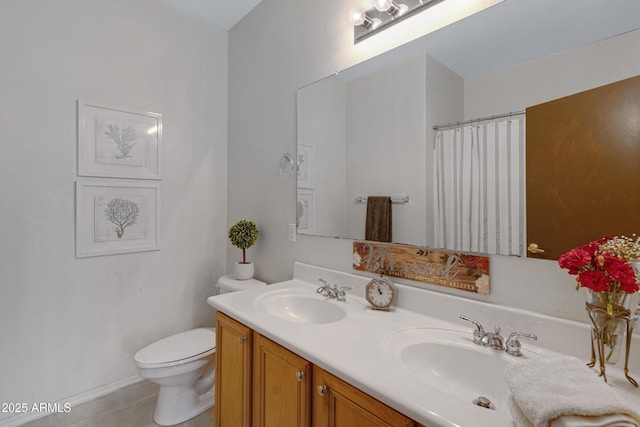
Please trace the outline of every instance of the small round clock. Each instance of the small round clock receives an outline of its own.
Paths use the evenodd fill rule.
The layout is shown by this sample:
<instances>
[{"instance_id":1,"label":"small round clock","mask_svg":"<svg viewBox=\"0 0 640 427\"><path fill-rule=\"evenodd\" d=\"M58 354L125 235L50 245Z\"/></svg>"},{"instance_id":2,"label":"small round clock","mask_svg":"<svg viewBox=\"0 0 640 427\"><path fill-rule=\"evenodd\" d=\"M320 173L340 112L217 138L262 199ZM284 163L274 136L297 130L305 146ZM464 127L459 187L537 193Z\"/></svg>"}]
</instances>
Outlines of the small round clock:
<instances>
[{"instance_id":1,"label":"small round clock","mask_svg":"<svg viewBox=\"0 0 640 427\"><path fill-rule=\"evenodd\" d=\"M366 286L365 296L367 301L370 303L373 310L389 311L390 307L397 301L397 287L388 279L381 277L371 280Z\"/></svg>"}]
</instances>

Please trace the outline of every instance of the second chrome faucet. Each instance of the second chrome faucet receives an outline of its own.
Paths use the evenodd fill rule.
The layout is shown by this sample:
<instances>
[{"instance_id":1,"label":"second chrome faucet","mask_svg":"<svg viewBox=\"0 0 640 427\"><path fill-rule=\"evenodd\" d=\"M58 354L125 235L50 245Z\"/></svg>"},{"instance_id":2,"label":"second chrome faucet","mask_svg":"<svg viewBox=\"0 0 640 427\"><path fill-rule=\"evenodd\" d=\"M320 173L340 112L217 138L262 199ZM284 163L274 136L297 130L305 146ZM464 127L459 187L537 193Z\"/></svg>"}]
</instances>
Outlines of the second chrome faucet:
<instances>
[{"instance_id":1,"label":"second chrome faucet","mask_svg":"<svg viewBox=\"0 0 640 427\"><path fill-rule=\"evenodd\" d=\"M518 332L511 333L505 343L504 338L500 335L501 327L496 326L493 333L487 333L479 322L464 315L460 315L460 319L470 322L475 325L476 328L473 332L473 340L476 345L488 346L493 349L504 350L509 354L515 356L521 356L521 345L518 338L524 338L532 340L537 340L537 335Z\"/></svg>"},{"instance_id":2,"label":"second chrome faucet","mask_svg":"<svg viewBox=\"0 0 640 427\"><path fill-rule=\"evenodd\" d=\"M342 302L346 301L346 290L350 290L352 288L349 286L343 286L337 287L337 285L331 286L325 279L319 278L318 280L323 283L323 286L317 288L316 292L320 294L325 297L329 297L331 299L335 299Z\"/></svg>"}]
</instances>

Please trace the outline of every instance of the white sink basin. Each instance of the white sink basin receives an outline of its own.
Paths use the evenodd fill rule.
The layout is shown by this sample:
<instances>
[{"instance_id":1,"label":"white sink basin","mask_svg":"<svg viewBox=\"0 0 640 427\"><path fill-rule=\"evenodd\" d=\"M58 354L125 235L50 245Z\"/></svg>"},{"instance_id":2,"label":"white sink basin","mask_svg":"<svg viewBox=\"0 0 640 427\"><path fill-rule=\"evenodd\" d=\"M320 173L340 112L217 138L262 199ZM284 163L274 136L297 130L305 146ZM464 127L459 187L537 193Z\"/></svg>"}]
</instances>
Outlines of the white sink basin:
<instances>
[{"instance_id":1,"label":"white sink basin","mask_svg":"<svg viewBox=\"0 0 640 427\"><path fill-rule=\"evenodd\" d=\"M523 355L518 357L510 356L503 350L497 350L474 344L471 331L423 328L413 328L394 333L385 339L383 345L395 363L398 363L417 380L432 386L456 399L471 405L481 396L488 398L491 402L492 410L508 412L506 404L509 391L504 379L504 370L507 365L534 357L544 357L540 354L523 347Z\"/></svg>"},{"instance_id":2,"label":"white sink basin","mask_svg":"<svg viewBox=\"0 0 640 427\"><path fill-rule=\"evenodd\" d=\"M348 298L346 302L339 302L322 296L310 290L288 289L283 289L267 293L257 299L256 302L257 307L264 310L269 314L278 318L292 322L301 323L321 324L332 323L341 320L346 317L349 312L363 311L363 307L359 303L352 301Z\"/></svg>"}]
</instances>

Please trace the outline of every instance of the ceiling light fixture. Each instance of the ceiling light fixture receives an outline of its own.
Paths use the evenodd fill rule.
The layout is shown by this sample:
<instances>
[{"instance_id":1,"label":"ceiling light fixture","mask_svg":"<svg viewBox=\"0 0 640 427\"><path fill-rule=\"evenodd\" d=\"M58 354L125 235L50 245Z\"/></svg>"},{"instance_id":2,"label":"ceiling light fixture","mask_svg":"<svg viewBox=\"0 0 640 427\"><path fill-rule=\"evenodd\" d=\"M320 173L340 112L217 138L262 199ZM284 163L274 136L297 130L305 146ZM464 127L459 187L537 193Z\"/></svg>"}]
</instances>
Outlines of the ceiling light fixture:
<instances>
[{"instance_id":1,"label":"ceiling light fixture","mask_svg":"<svg viewBox=\"0 0 640 427\"><path fill-rule=\"evenodd\" d=\"M374 29L380 24L380 20L378 18L372 19L369 17L364 9L360 7L354 7L349 14L349 19L352 25L357 26L361 26L367 29Z\"/></svg>"},{"instance_id":2,"label":"ceiling light fixture","mask_svg":"<svg viewBox=\"0 0 640 427\"><path fill-rule=\"evenodd\" d=\"M354 7L349 13L349 20L354 27L354 43L357 43L414 14L438 3L444 0L398 0L403 2L398 4L395 0L375 0L375 6L368 10L358 7Z\"/></svg>"},{"instance_id":3,"label":"ceiling light fixture","mask_svg":"<svg viewBox=\"0 0 640 427\"><path fill-rule=\"evenodd\" d=\"M375 4L375 8L380 12L385 12L394 17L402 15L408 11L408 6L404 4L399 4L392 0L377 0Z\"/></svg>"}]
</instances>

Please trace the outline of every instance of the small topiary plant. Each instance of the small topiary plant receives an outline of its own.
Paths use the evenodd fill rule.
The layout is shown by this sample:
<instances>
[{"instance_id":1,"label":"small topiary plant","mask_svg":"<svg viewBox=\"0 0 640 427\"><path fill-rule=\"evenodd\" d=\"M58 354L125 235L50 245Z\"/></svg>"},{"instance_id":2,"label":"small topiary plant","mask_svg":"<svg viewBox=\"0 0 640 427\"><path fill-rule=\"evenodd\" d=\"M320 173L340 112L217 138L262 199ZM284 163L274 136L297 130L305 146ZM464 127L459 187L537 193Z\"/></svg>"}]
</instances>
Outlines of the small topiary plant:
<instances>
[{"instance_id":1,"label":"small topiary plant","mask_svg":"<svg viewBox=\"0 0 640 427\"><path fill-rule=\"evenodd\" d=\"M251 221L243 219L234 224L229 230L228 236L232 244L236 247L242 249L243 257L242 264L247 264L246 257L246 249L247 249L254 245L259 236L259 231L255 223Z\"/></svg>"}]
</instances>

